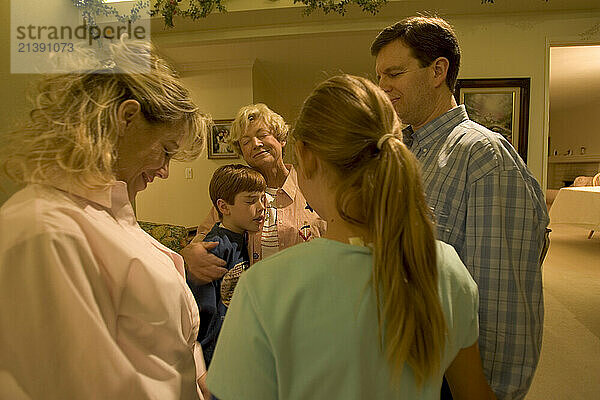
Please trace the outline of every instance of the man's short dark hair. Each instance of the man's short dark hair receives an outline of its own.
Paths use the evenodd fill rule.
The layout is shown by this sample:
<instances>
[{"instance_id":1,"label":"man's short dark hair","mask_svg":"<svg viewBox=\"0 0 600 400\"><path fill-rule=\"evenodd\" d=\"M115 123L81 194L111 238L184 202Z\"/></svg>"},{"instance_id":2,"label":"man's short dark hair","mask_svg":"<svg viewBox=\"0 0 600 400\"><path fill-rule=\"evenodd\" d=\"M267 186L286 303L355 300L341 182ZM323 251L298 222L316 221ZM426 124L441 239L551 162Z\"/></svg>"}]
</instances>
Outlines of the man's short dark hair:
<instances>
[{"instance_id":1,"label":"man's short dark hair","mask_svg":"<svg viewBox=\"0 0 600 400\"><path fill-rule=\"evenodd\" d=\"M454 92L460 65L460 51L459 44L453 29L448 22L438 17L419 16L404 19L386 28L379 33L371 45L371 54L376 57L383 47L396 40L400 40L411 49L413 55L420 63L421 67L429 66L435 60L440 57L445 57L449 62L446 83L451 92Z\"/></svg>"},{"instance_id":2,"label":"man's short dark hair","mask_svg":"<svg viewBox=\"0 0 600 400\"><path fill-rule=\"evenodd\" d=\"M220 167L214 172L209 185L209 193L212 201L217 211L220 218L222 218L222 214L217 205L217 200L222 199L228 204L233 205L236 195L242 192L264 192L266 188L266 181L260 172L242 164L229 164Z\"/></svg>"}]
</instances>

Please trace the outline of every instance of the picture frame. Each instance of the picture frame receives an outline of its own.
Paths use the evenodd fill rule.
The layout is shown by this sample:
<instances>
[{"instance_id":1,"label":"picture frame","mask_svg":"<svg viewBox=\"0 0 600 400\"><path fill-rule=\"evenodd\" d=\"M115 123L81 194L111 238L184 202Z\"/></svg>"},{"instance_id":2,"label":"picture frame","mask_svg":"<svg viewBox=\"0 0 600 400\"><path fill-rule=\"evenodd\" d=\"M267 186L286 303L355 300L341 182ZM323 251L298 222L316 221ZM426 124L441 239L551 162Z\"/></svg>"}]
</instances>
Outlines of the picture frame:
<instances>
[{"instance_id":1,"label":"picture frame","mask_svg":"<svg viewBox=\"0 0 600 400\"><path fill-rule=\"evenodd\" d=\"M235 159L239 158L238 154L233 149L227 142L227 139L230 133L231 125L234 119L225 119L221 120L214 120L212 128L209 132L207 140L208 154L208 159Z\"/></svg>"},{"instance_id":2,"label":"picture frame","mask_svg":"<svg viewBox=\"0 0 600 400\"><path fill-rule=\"evenodd\" d=\"M502 134L513 146L523 160L527 161L528 130L529 124L530 78L495 78L493 79L458 79L454 95L458 104L464 104L468 115L471 120L480 124L495 132Z\"/></svg>"}]
</instances>

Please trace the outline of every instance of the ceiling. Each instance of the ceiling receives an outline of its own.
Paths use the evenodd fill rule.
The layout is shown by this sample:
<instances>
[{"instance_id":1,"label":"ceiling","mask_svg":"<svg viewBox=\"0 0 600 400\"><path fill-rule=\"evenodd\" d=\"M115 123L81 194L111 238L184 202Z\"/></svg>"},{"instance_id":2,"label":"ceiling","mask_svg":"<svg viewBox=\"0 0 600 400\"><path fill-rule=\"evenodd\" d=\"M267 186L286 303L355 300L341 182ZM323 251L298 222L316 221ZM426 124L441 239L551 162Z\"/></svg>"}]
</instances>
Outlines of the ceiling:
<instances>
[{"instance_id":1,"label":"ceiling","mask_svg":"<svg viewBox=\"0 0 600 400\"><path fill-rule=\"evenodd\" d=\"M277 108L287 118L294 118L302 101L318 82L331 75L341 72L373 77L374 61L368 51L371 42L381 28L405 15L413 15L424 10L436 10L439 15L485 17L501 13L525 15L530 12L562 13L583 10L599 10L600 0L495 0L495 4L481 4L481 0L429 0L413 1L399 0L390 2L375 16L368 15L353 7L345 16L327 15L317 12L309 16L302 16L302 8L294 7L216 13L197 21L175 19L175 29L166 29L159 19L152 21L152 36L163 54L179 66L189 63L244 64L255 62L272 87L278 91ZM554 107L570 105L587 98L600 95L600 51L596 47L591 54L588 49L552 49L552 82L551 101ZM264 0L271 3L278 0Z\"/></svg>"}]
</instances>

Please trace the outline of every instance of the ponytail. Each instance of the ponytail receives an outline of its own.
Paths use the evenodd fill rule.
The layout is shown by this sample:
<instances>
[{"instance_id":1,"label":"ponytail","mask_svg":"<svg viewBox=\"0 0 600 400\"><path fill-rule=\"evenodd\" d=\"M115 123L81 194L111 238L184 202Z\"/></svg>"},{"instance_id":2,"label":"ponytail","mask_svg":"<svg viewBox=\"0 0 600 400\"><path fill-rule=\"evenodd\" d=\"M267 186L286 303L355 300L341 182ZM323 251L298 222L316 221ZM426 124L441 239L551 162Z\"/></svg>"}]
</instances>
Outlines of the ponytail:
<instances>
[{"instance_id":1,"label":"ponytail","mask_svg":"<svg viewBox=\"0 0 600 400\"><path fill-rule=\"evenodd\" d=\"M372 182L381 190L373 192L372 201L364 205L368 207L367 226L374 244L373 281L378 307L379 332L384 345L385 356L390 364L394 376L400 377L405 360L412 368L418 385L439 370L445 339L446 325L438 293L438 277L434 231L422 189L417 160L400 140L395 138L384 141Z\"/></svg>"}]
</instances>

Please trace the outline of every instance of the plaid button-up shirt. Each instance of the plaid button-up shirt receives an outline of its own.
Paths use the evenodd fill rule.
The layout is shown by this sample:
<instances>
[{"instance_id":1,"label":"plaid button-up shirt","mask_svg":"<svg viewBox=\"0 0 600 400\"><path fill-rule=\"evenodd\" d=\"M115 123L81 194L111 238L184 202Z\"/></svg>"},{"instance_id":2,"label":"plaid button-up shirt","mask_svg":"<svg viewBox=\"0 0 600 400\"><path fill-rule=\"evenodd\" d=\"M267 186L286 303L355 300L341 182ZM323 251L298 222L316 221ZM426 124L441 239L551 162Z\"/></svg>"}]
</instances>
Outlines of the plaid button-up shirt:
<instances>
[{"instance_id":1,"label":"plaid button-up shirt","mask_svg":"<svg viewBox=\"0 0 600 400\"><path fill-rule=\"evenodd\" d=\"M538 183L516 151L503 137L468 119L464 106L459 106L442 115L415 132L409 127L404 130L405 142L420 161L426 198L435 215L438 239L453 245L478 285L480 296L480 331L479 344L485 373L498 399L522 399L528 391L540 356L544 312L541 269L539 258L549 220L543 194Z\"/></svg>"}]
</instances>

